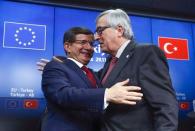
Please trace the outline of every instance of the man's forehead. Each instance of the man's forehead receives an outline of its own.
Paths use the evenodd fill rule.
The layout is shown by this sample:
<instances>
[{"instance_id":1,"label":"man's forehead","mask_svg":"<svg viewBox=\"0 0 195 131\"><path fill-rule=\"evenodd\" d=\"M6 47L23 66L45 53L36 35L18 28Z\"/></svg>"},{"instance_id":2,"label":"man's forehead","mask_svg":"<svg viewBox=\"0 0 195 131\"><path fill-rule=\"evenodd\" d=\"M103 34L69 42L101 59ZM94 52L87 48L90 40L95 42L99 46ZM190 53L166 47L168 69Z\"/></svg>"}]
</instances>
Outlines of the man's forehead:
<instances>
[{"instance_id":1,"label":"man's forehead","mask_svg":"<svg viewBox=\"0 0 195 131\"><path fill-rule=\"evenodd\" d=\"M103 16L99 18L96 24L96 27L99 27L107 25L106 16Z\"/></svg>"},{"instance_id":2,"label":"man's forehead","mask_svg":"<svg viewBox=\"0 0 195 131\"><path fill-rule=\"evenodd\" d=\"M89 39L93 38L93 34L78 34L77 33L76 38Z\"/></svg>"}]
</instances>

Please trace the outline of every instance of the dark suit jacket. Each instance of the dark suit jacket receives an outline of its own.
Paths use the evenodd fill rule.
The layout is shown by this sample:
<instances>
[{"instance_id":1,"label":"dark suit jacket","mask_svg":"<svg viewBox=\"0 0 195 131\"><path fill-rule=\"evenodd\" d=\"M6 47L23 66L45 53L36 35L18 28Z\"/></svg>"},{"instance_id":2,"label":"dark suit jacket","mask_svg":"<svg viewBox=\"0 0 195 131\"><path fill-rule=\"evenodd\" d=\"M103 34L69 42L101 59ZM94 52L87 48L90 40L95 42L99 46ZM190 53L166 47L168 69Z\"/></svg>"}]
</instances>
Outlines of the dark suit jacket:
<instances>
[{"instance_id":1,"label":"dark suit jacket","mask_svg":"<svg viewBox=\"0 0 195 131\"><path fill-rule=\"evenodd\" d=\"M130 79L129 85L133 85L140 86L144 95L142 101L137 103L138 104L134 106L124 105L119 105L110 103L104 114L102 131L106 130L107 131L176 131L178 124L178 104L176 99L175 92L172 86L168 68L167 61L162 51L157 47L153 45L137 45L133 42L130 42L123 52L114 68L108 77L104 85L105 89L110 87L117 82L122 81L128 78ZM100 70L101 78L102 79L109 65L109 58L101 72Z\"/></svg>"},{"instance_id":2,"label":"dark suit jacket","mask_svg":"<svg viewBox=\"0 0 195 131\"><path fill-rule=\"evenodd\" d=\"M72 61L68 59L64 59L62 63L53 60L46 65L43 72L42 79L42 89L46 98L48 111L46 116L43 121L42 128L43 131L95 131L97 125L99 114L103 109L104 93L105 89L101 88L94 89L90 83L86 76L80 68Z\"/></svg>"}]
</instances>

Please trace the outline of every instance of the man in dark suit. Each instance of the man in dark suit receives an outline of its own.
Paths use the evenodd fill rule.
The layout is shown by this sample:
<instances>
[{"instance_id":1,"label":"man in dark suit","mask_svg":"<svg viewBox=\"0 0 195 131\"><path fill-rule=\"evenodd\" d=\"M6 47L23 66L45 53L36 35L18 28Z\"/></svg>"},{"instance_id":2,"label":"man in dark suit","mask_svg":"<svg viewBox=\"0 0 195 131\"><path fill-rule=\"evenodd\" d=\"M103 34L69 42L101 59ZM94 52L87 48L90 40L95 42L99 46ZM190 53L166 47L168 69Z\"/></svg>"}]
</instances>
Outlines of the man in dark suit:
<instances>
[{"instance_id":1,"label":"man in dark suit","mask_svg":"<svg viewBox=\"0 0 195 131\"><path fill-rule=\"evenodd\" d=\"M103 12L97 17L96 22L96 31L95 38L100 42L100 46L103 52L108 52L111 56L107 60L103 69L99 73L100 80L102 80L103 85L105 88L109 88L117 82L122 81L128 78L130 79L129 84L138 86L142 87L143 97L142 101L138 102L136 106L118 105L111 102L104 113L103 122L102 131L177 131L178 123L178 106L174 90L172 85L167 62L166 58L161 50L157 47L153 45L137 45L133 38L133 33L129 17L124 11L120 9L115 10L108 10ZM111 72L107 74L109 66L112 65L110 61L114 57L118 59ZM105 76L107 76L106 81Z\"/></svg>"},{"instance_id":2,"label":"man in dark suit","mask_svg":"<svg viewBox=\"0 0 195 131\"><path fill-rule=\"evenodd\" d=\"M134 86L128 86L129 79L113 85L110 89L102 88L98 80L92 72L86 66L90 60L93 54L93 43L94 39L93 34L90 30L84 28L78 27L74 27L65 32L64 37L64 49L67 55L67 58L61 58L57 60L53 60L48 63L45 67L43 71L42 78L42 89L47 102L47 112L42 124L42 131L93 131L98 130L99 118L101 114L106 107L106 102L121 104L125 104L129 106L136 104L136 101L141 99L142 94L137 92L141 88Z\"/></svg>"}]
</instances>

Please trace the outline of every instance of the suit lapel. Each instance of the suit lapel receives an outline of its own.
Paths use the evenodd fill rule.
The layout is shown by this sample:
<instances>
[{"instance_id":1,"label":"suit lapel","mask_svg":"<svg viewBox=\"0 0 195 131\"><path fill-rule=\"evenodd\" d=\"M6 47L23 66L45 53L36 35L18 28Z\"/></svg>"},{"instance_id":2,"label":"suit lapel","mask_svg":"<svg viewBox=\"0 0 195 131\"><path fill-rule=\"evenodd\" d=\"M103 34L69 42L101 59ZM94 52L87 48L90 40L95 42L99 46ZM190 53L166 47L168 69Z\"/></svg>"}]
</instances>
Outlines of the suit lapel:
<instances>
[{"instance_id":1,"label":"suit lapel","mask_svg":"<svg viewBox=\"0 0 195 131\"><path fill-rule=\"evenodd\" d=\"M104 87L111 87L114 83L115 85L115 81L121 71L127 63L131 58L133 54L135 45L136 44L132 41L133 42L130 42L124 50L117 62L115 66L109 75L104 85Z\"/></svg>"},{"instance_id":2,"label":"suit lapel","mask_svg":"<svg viewBox=\"0 0 195 131\"><path fill-rule=\"evenodd\" d=\"M87 87L91 87L91 84L87 77L82 70L83 69L79 69L81 68L72 61L68 59L67 59L63 61L65 65L72 69L75 73L79 75L82 80L83 78L83 81L89 86Z\"/></svg>"}]
</instances>

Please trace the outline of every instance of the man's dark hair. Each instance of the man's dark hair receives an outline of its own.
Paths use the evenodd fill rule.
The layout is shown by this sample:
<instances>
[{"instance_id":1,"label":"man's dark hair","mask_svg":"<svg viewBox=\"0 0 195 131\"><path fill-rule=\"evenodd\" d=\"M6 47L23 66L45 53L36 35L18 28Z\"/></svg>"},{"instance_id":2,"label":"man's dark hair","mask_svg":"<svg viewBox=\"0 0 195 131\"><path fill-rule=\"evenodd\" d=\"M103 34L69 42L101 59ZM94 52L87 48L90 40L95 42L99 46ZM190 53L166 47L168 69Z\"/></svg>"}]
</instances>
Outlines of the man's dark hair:
<instances>
[{"instance_id":1,"label":"man's dark hair","mask_svg":"<svg viewBox=\"0 0 195 131\"><path fill-rule=\"evenodd\" d=\"M63 42L64 45L66 43L64 42L69 42L70 43L75 42L76 38L76 35L81 34L89 35L93 35L93 32L90 30L86 28L82 27L74 27L72 28L71 28L64 33Z\"/></svg>"}]
</instances>

